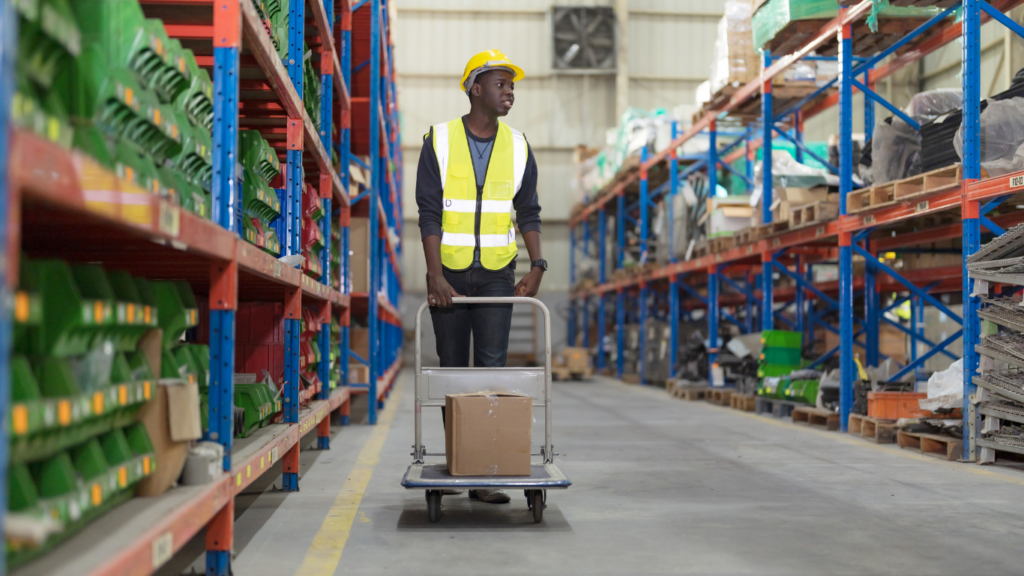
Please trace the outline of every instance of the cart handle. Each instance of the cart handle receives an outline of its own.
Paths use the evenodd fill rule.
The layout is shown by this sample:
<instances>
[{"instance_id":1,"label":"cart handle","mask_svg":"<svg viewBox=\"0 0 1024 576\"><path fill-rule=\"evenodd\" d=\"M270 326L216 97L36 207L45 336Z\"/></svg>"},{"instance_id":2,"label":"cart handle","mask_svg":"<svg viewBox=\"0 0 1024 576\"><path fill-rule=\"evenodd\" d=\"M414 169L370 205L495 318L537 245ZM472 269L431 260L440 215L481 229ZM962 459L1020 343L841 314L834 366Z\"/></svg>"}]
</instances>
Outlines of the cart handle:
<instances>
[{"instance_id":1,"label":"cart handle","mask_svg":"<svg viewBox=\"0 0 1024 576\"><path fill-rule=\"evenodd\" d=\"M551 388L552 382L551 359L551 319L549 310L543 302L533 297L466 297L461 296L451 298L454 304L529 304L540 309L544 318L545 419L545 442L543 448L545 462L549 463L553 461L553 450L551 440ZM416 459L421 463L423 453L421 431L421 409L420 378L422 371L422 318L424 310L429 306L425 300L418 309L416 314L415 347L415 441L414 447Z\"/></svg>"}]
</instances>

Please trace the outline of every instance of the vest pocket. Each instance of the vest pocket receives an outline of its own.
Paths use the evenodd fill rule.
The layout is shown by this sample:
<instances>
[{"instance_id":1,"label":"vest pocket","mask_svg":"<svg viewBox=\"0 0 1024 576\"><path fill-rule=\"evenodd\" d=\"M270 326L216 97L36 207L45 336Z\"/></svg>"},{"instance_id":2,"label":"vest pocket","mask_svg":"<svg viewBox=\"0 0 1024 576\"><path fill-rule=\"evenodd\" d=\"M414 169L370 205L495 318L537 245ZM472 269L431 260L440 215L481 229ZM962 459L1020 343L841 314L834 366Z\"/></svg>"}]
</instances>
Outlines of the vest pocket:
<instances>
[{"instance_id":1,"label":"vest pocket","mask_svg":"<svg viewBox=\"0 0 1024 576\"><path fill-rule=\"evenodd\" d=\"M471 187L471 170L469 166L464 164L453 164L449 166L449 172L446 185L450 193L446 195L456 199L475 199L475 187Z\"/></svg>"},{"instance_id":2,"label":"vest pocket","mask_svg":"<svg viewBox=\"0 0 1024 576\"><path fill-rule=\"evenodd\" d=\"M487 188L485 198L490 199L506 200L513 198L513 183L508 181L496 181L492 182L487 182L486 186Z\"/></svg>"}]
</instances>

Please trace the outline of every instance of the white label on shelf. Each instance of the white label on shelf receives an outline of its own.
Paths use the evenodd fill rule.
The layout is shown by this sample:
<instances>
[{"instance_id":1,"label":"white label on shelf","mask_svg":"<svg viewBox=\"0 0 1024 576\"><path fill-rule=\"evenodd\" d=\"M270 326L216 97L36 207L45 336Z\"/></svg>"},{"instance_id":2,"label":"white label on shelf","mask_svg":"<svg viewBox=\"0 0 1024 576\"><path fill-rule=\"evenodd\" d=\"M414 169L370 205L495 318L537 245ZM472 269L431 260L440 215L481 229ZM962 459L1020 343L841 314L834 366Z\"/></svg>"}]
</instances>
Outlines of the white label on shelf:
<instances>
[{"instance_id":1,"label":"white label on shelf","mask_svg":"<svg viewBox=\"0 0 1024 576\"><path fill-rule=\"evenodd\" d=\"M275 278L280 278L281 276L282 269L281 264L280 262L275 260L274 262L273 273Z\"/></svg>"},{"instance_id":2,"label":"white label on shelf","mask_svg":"<svg viewBox=\"0 0 1024 576\"><path fill-rule=\"evenodd\" d=\"M922 201L917 203L915 210L916 213L918 213L926 211L929 209L929 202L927 201Z\"/></svg>"},{"instance_id":3,"label":"white label on shelf","mask_svg":"<svg viewBox=\"0 0 1024 576\"><path fill-rule=\"evenodd\" d=\"M1010 178L1009 185L1011 189L1015 188L1024 187L1024 176L1015 176Z\"/></svg>"},{"instance_id":4,"label":"white label on shelf","mask_svg":"<svg viewBox=\"0 0 1024 576\"><path fill-rule=\"evenodd\" d=\"M173 535L170 531L159 536L152 541L152 568L157 569L173 557Z\"/></svg>"},{"instance_id":5,"label":"white label on shelf","mask_svg":"<svg viewBox=\"0 0 1024 576\"><path fill-rule=\"evenodd\" d=\"M773 247L777 247L781 245L781 241L780 238L777 237L773 239Z\"/></svg>"},{"instance_id":6,"label":"white label on shelf","mask_svg":"<svg viewBox=\"0 0 1024 576\"><path fill-rule=\"evenodd\" d=\"M865 215L863 218L863 224L868 225L874 224L875 222L875 216L873 215Z\"/></svg>"},{"instance_id":7,"label":"white label on shelf","mask_svg":"<svg viewBox=\"0 0 1024 576\"><path fill-rule=\"evenodd\" d=\"M816 236L819 237L824 235L825 233L825 228L824 226L820 226L816 228Z\"/></svg>"},{"instance_id":8,"label":"white label on shelf","mask_svg":"<svg viewBox=\"0 0 1024 576\"><path fill-rule=\"evenodd\" d=\"M159 231L173 237L179 236L180 230L180 209L165 202L159 202L159 212L158 227Z\"/></svg>"}]
</instances>

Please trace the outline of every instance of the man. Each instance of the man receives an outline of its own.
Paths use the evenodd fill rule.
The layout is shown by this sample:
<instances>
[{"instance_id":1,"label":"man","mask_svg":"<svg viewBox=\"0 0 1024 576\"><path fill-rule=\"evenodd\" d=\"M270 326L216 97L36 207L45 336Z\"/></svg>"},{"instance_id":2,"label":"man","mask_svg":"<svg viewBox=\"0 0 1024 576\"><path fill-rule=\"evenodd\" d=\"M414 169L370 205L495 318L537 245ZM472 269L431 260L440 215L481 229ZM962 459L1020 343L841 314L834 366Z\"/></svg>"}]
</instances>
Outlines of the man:
<instances>
[{"instance_id":1,"label":"man","mask_svg":"<svg viewBox=\"0 0 1024 576\"><path fill-rule=\"evenodd\" d=\"M453 304L453 296L536 296L547 264L540 254L540 207L536 190L537 164L523 134L505 125L499 118L507 115L514 102L514 82L523 78L524 72L496 49L474 55L465 68L460 87L470 99L470 113L458 119L433 126L425 138L418 165L416 194L422 240L427 266L427 287L438 356L442 367L468 367L471 335L475 367L503 367L506 361L512 313L512 304ZM532 262L530 272L514 287L517 247L511 213L515 207L517 222ZM502 491L470 490L470 497L493 503L509 502L509 497Z\"/></svg>"}]
</instances>

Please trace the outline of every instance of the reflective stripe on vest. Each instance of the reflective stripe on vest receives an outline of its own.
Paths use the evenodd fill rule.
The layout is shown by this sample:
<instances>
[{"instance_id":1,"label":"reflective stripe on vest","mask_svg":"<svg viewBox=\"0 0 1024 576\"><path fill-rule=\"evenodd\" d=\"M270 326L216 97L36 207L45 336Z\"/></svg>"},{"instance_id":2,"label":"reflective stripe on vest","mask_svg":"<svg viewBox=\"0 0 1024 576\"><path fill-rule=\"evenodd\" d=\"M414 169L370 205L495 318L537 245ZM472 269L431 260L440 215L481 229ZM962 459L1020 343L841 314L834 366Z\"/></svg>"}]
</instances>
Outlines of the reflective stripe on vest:
<instances>
[{"instance_id":1,"label":"reflective stripe on vest","mask_svg":"<svg viewBox=\"0 0 1024 576\"><path fill-rule=\"evenodd\" d=\"M500 121L489 161L480 204L479 223L479 239L477 235L477 189L474 169L468 141L462 118L433 127L433 144L443 182L443 205L441 252L442 264L450 270L463 270L472 266L474 249L479 243L481 264L487 269L498 270L508 265L517 253L514 227L511 219L514 195L520 190L528 156L528 145L524 136Z\"/></svg>"}]
</instances>

